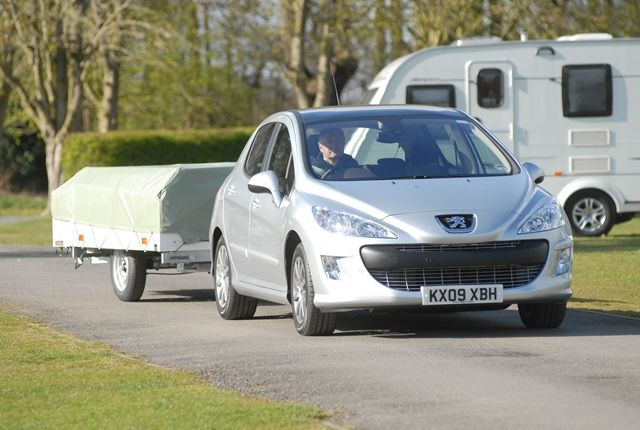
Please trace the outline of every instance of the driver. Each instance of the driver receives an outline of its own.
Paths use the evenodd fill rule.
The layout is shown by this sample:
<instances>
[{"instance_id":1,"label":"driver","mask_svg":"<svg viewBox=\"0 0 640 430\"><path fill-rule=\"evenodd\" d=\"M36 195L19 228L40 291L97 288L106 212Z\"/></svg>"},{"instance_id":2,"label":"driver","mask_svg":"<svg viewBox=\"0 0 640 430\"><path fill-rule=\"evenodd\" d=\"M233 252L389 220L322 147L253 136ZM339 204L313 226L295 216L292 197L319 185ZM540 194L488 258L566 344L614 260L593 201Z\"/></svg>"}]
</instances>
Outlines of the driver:
<instances>
[{"instance_id":1,"label":"driver","mask_svg":"<svg viewBox=\"0 0 640 430\"><path fill-rule=\"evenodd\" d=\"M331 170L335 171L339 169L356 168L360 165L348 154L344 154L345 139L342 130L338 128L329 128L321 131L318 138L319 152L316 156L311 159L312 165L321 178Z\"/></svg>"}]
</instances>

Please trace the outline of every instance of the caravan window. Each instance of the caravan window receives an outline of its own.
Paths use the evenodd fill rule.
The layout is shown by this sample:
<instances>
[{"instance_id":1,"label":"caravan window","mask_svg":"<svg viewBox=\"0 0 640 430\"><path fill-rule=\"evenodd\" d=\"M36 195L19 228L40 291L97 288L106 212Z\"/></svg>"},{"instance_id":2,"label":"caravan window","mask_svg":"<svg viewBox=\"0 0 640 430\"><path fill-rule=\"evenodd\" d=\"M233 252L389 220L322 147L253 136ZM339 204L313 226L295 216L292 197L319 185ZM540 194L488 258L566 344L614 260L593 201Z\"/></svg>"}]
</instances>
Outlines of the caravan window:
<instances>
[{"instance_id":1,"label":"caravan window","mask_svg":"<svg viewBox=\"0 0 640 430\"><path fill-rule=\"evenodd\" d=\"M562 73L563 112L565 117L588 116L608 116L612 114L612 87L611 66L607 64L596 64L592 65L578 65L564 66Z\"/></svg>"},{"instance_id":2,"label":"caravan window","mask_svg":"<svg viewBox=\"0 0 640 430\"><path fill-rule=\"evenodd\" d=\"M408 86L406 92L406 103L411 104L420 104L444 107L455 107L455 94L453 85L415 85L411 86Z\"/></svg>"},{"instance_id":3,"label":"caravan window","mask_svg":"<svg viewBox=\"0 0 640 430\"><path fill-rule=\"evenodd\" d=\"M504 98L503 81L503 73L500 69L494 68L488 68L479 70L477 77L477 87L478 105L484 108L497 108L503 105Z\"/></svg>"}]
</instances>

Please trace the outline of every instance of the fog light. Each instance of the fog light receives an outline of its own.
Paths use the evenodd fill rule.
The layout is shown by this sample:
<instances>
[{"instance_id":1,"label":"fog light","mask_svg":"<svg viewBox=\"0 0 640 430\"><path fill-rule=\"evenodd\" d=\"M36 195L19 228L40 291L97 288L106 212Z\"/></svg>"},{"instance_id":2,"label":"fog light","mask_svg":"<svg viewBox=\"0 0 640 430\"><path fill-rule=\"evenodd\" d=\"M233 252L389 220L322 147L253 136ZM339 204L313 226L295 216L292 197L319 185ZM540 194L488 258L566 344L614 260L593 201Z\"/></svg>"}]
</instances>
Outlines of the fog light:
<instances>
[{"instance_id":1,"label":"fog light","mask_svg":"<svg viewBox=\"0 0 640 430\"><path fill-rule=\"evenodd\" d=\"M557 251L557 257L556 276L565 274L571 272L572 260L572 250L571 246Z\"/></svg>"},{"instance_id":2,"label":"fog light","mask_svg":"<svg viewBox=\"0 0 640 430\"><path fill-rule=\"evenodd\" d=\"M334 280L339 280L341 275L340 267L339 266L338 261L341 257L329 256L321 256L321 260L323 267L325 273L328 278Z\"/></svg>"}]
</instances>

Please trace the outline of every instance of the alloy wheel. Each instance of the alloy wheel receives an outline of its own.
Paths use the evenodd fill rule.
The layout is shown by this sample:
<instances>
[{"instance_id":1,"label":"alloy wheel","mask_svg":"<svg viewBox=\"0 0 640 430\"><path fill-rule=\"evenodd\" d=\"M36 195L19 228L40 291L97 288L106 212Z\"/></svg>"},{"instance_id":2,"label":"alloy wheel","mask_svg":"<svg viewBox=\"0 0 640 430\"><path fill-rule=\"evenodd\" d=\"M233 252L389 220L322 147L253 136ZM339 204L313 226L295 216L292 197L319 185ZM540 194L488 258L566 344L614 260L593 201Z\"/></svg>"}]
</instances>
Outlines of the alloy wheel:
<instances>
[{"instance_id":1,"label":"alloy wheel","mask_svg":"<svg viewBox=\"0 0 640 430\"><path fill-rule=\"evenodd\" d=\"M593 233L603 228L604 225L607 221L607 212L605 207L601 201L592 197L586 197L579 200L574 206L571 214L573 223L582 231L586 233Z\"/></svg>"},{"instance_id":2,"label":"alloy wheel","mask_svg":"<svg viewBox=\"0 0 640 430\"><path fill-rule=\"evenodd\" d=\"M292 290L293 296L293 307L294 317L300 326L302 325L306 319L307 314L306 297L306 293L307 281L305 264L302 258L299 255L294 262L294 267L293 286Z\"/></svg>"},{"instance_id":3,"label":"alloy wheel","mask_svg":"<svg viewBox=\"0 0 640 430\"><path fill-rule=\"evenodd\" d=\"M216 257L215 284L215 288L216 300L222 308L226 308L229 298L229 290L230 286L229 275L229 259L226 247L222 246L218 250Z\"/></svg>"}]
</instances>

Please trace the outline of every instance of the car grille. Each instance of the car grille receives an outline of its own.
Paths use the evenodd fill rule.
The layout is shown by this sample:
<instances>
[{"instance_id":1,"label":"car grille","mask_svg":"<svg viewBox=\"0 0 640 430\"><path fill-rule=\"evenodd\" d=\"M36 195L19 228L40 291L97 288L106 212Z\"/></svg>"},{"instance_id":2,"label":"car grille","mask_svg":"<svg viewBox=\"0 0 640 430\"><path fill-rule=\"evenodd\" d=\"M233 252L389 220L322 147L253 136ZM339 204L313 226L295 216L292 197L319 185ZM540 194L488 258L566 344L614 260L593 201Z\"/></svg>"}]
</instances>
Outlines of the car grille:
<instances>
[{"instance_id":1,"label":"car grille","mask_svg":"<svg viewBox=\"0 0 640 430\"><path fill-rule=\"evenodd\" d=\"M519 241L501 241L497 242L472 243L468 244L409 244L393 245L394 248L400 251L407 252L415 252L436 251L447 252L470 251L475 251L499 249L510 248L517 248L521 242Z\"/></svg>"},{"instance_id":2,"label":"car grille","mask_svg":"<svg viewBox=\"0 0 640 430\"><path fill-rule=\"evenodd\" d=\"M504 241L466 244L410 244L363 247L361 251L365 265L372 277L381 284L394 289L410 291L419 291L421 286L502 284L504 288L518 287L532 282L542 271L548 250L547 241ZM387 268L384 262L389 261Z\"/></svg>"},{"instance_id":3,"label":"car grille","mask_svg":"<svg viewBox=\"0 0 640 430\"><path fill-rule=\"evenodd\" d=\"M536 265L518 266L514 265L462 267L419 269L408 269L388 271L378 270L368 271L378 282L390 288L411 291L419 291L421 286L502 284L505 289L524 285L534 280L542 270L543 264Z\"/></svg>"}]
</instances>

